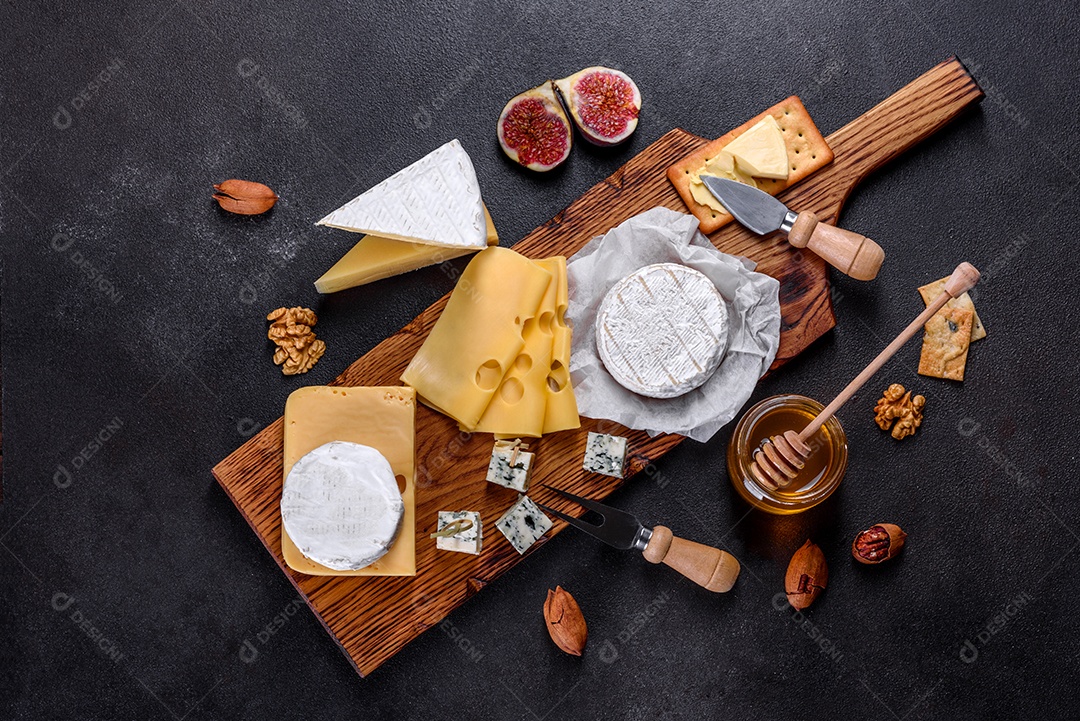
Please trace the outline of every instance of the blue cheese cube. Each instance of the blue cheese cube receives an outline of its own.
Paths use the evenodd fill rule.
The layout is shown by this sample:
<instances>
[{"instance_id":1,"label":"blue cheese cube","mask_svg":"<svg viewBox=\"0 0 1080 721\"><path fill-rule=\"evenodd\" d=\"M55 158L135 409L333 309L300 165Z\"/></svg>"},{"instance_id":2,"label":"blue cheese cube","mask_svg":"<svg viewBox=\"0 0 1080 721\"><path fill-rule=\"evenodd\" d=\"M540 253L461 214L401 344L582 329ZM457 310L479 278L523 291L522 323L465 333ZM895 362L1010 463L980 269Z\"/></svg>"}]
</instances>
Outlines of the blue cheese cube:
<instances>
[{"instance_id":1,"label":"blue cheese cube","mask_svg":"<svg viewBox=\"0 0 1080 721\"><path fill-rule=\"evenodd\" d=\"M472 522L472 526L467 529L446 537L436 537L437 549L461 552L476 555L481 554L482 544L482 526L479 512L463 511L452 512L448 511L439 511L437 531L442 531L452 522L462 520Z\"/></svg>"},{"instance_id":2,"label":"blue cheese cube","mask_svg":"<svg viewBox=\"0 0 1080 721\"><path fill-rule=\"evenodd\" d=\"M519 554L523 554L541 537L552 527L552 522L528 497L521 495L519 499L495 524L498 529L509 541Z\"/></svg>"},{"instance_id":3,"label":"blue cheese cube","mask_svg":"<svg viewBox=\"0 0 1080 721\"><path fill-rule=\"evenodd\" d=\"M585 471L621 478L624 477L626 464L628 440L624 437L589 432L583 465Z\"/></svg>"},{"instance_id":4,"label":"blue cheese cube","mask_svg":"<svg viewBox=\"0 0 1080 721\"><path fill-rule=\"evenodd\" d=\"M512 442L500 440L496 441L487 473L486 480L495 484L524 493L528 491L535 454L524 451L519 441Z\"/></svg>"}]
</instances>

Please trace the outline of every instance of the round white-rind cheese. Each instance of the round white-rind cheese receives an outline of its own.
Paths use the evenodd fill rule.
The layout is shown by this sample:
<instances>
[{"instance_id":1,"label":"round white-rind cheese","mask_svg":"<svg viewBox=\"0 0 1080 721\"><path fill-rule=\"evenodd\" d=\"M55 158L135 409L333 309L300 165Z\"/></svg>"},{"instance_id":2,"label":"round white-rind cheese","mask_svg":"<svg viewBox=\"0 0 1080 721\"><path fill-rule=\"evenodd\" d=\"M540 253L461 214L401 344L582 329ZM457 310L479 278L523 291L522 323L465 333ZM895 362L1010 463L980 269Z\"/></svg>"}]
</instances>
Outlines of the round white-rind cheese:
<instances>
[{"instance_id":1,"label":"round white-rind cheese","mask_svg":"<svg viewBox=\"0 0 1080 721\"><path fill-rule=\"evenodd\" d=\"M281 504L282 521L289 537L305 557L334 570L354 570L366 567L385 555L396 538L404 513L404 504L395 475L387 459L377 450L368 446L342 441L332 441L312 450L295 463L284 482Z\"/></svg>"},{"instance_id":2,"label":"round white-rind cheese","mask_svg":"<svg viewBox=\"0 0 1080 721\"><path fill-rule=\"evenodd\" d=\"M721 364L727 344L728 312L724 300L711 280L699 271L674 263L663 263L643 267L614 284L601 303L596 322L596 342L599 355L606 369L618 383L634 393L653 398L671 398L682 395L704 384Z\"/></svg>"}]
</instances>

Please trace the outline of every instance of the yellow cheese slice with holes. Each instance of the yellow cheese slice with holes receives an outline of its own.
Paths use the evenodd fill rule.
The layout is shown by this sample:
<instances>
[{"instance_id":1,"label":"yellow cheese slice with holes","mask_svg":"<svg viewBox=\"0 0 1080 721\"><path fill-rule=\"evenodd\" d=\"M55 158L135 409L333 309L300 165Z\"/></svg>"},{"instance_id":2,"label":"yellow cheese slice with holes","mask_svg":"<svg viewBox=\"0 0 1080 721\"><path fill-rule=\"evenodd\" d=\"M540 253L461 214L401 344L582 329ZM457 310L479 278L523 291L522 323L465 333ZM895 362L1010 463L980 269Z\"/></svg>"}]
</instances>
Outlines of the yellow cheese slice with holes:
<instances>
[{"instance_id":1,"label":"yellow cheese slice with holes","mask_svg":"<svg viewBox=\"0 0 1080 721\"><path fill-rule=\"evenodd\" d=\"M514 360L480 420L471 431L494 433L498 437L540 437L543 432L547 399L547 382L552 356L554 319L557 301L559 264L557 260L562 260L562 270L565 275L565 258L533 261L552 275L553 279L543 297L535 315L524 322L522 334L525 342L523 349Z\"/></svg>"},{"instance_id":2,"label":"yellow cheese slice with holes","mask_svg":"<svg viewBox=\"0 0 1080 721\"><path fill-rule=\"evenodd\" d=\"M401 377L402 381L415 389L421 401L449 416L468 429L474 429L511 365L525 346L522 330L527 320L535 316L545 293L552 280L552 275L534 262L511 250L495 246L479 252L465 269L437 322Z\"/></svg>"},{"instance_id":3,"label":"yellow cheese slice with holes","mask_svg":"<svg viewBox=\"0 0 1080 721\"><path fill-rule=\"evenodd\" d=\"M544 424L542 432L546 434L580 427L580 419L573 388L570 382L569 371L572 330L566 321L565 316L568 306L568 285L565 257L556 257L549 260L555 261L557 268L554 281L557 285L556 298L556 307L552 332L552 354L547 379L548 391Z\"/></svg>"},{"instance_id":4,"label":"yellow cheese slice with holes","mask_svg":"<svg viewBox=\"0 0 1080 721\"><path fill-rule=\"evenodd\" d=\"M773 115L769 115L723 147L722 155L726 152L733 157L741 170L755 177L785 180L788 178L789 166L786 147L781 130Z\"/></svg>"},{"instance_id":5,"label":"yellow cheese slice with holes","mask_svg":"<svg viewBox=\"0 0 1080 721\"><path fill-rule=\"evenodd\" d=\"M340 260L315 282L316 290L321 293L331 293L365 284L432 265L475 252L476 248L456 248L427 245L369 235L364 235L356 245L343 256ZM498 245L498 235L485 205L484 210L487 232L487 242L489 246Z\"/></svg>"},{"instance_id":6,"label":"yellow cheese slice with holes","mask_svg":"<svg viewBox=\"0 0 1080 721\"><path fill-rule=\"evenodd\" d=\"M386 554L365 568L343 571L331 569L305 557L289 537L282 524L282 555L289 567L304 574L323 576L414 576L416 572L415 551L415 393L411 387L345 387L311 386L295 390L286 401L284 420L284 479L298 460L311 451L331 441L346 441L373 447L385 456L397 478L405 509L398 535Z\"/></svg>"}]
</instances>

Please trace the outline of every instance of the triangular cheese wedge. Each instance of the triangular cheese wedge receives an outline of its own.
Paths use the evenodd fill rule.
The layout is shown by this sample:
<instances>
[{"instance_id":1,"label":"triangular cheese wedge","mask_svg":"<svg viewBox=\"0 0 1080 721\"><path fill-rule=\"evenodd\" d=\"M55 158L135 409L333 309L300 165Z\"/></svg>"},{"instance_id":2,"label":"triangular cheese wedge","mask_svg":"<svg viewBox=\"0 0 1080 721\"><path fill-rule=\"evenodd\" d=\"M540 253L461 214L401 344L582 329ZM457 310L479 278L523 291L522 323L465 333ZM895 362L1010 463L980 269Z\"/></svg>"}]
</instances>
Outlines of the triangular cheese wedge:
<instances>
[{"instance_id":1,"label":"triangular cheese wedge","mask_svg":"<svg viewBox=\"0 0 1080 721\"><path fill-rule=\"evenodd\" d=\"M481 249L487 246L483 207L475 171L468 155L456 138L393 175L323 218L318 224L377 236L381 238L443 247Z\"/></svg>"},{"instance_id":2,"label":"triangular cheese wedge","mask_svg":"<svg viewBox=\"0 0 1080 721\"><path fill-rule=\"evenodd\" d=\"M475 248L450 248L393 240L367 234L314 284L319 293L330 293L354 287L442 262L474 252ZM487 245L498 245L497 233L485 206L484 209Z\"/></svg>"},{"instance_id":3,"label":"triangular cheese wedge","mask_svg":"<svg viewBox=\"0 0 1080 721\"><path fill-rule=\"evenodd\" d=\"M723 151L733 156L742 170L755 177L787 180L789 167L786 148L780 128L774 117L770 115L765 118L724 146Z\"/></svg>"}]
</instances>

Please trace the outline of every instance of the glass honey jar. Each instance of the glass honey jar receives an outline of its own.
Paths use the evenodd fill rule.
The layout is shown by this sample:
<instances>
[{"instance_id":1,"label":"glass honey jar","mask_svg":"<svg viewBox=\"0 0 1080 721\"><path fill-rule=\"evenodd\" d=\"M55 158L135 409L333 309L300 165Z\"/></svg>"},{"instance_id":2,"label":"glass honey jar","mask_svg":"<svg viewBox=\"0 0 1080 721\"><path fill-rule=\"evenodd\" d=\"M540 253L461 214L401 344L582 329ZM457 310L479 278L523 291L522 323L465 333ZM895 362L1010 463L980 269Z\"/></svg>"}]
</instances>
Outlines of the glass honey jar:
<instances>
[{"instance_id":1,"label":"glass honey jar","mask_svg":"<svg viewBox=\"0 0 1080 721\"><path fill-rule=\"evenodd\" d=\"M738 422L728 448L727 461L729 477L736 490L751 506L773 514L787 515L802 512L822 502L834 492L845 474L847 463L847 438L839 420L833 415L807 443L812 450L799 474L788 487L774 490L767 488L757 481L751 471L754 453L763 440L790 430L800 432L824 407L819 402L801 395L787 394L766 398L748 410Z\"/></svg>"}]
</instances>

